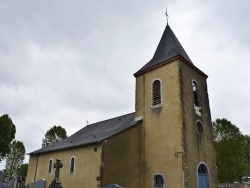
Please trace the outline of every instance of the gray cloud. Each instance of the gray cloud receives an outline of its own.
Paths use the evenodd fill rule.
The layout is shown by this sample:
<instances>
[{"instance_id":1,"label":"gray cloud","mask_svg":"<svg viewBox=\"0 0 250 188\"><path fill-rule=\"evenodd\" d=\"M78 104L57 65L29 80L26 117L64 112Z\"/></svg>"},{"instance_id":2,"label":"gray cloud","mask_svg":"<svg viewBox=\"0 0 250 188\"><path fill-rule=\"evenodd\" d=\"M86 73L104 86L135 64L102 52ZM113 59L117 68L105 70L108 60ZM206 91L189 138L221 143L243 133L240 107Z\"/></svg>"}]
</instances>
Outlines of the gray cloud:
<instances>
[{"instance_id":1,"label":"gray cloud","mask_svg":"<svg viewBox=\"0 0 250 188\"><path fill-rule=\"evenodd\" d=\"M246 0L236 2L232 0L226 2L214 1L204 2L193 0L188 2L181 0L167 3L163 0L155 1L123 1L119 0L99 1L84 1L80 0L70 1L63 0L57 1L30 1L26 0L18 1L8 1L0 0L0 109L0 115L8 112L17 128L16 139L24 142L28 153L41 147L41 140L48 129L54 125L60 125L66 128L69 135L85 126L87 120L91 123L134 111L135 97L135 81L133 74L152 58L166 24L165 10L168 6L169 24L196 66L209 75L208 82L212 119L226 117L239 127L245 135L250 133L248 126L250 122L247 117L250 101L249 97L250 85L248 77L249 67L249 35L250 25L248 17L250 3ZM0 171L5 165L0 163Z\"/></svg>"}]
</instances>

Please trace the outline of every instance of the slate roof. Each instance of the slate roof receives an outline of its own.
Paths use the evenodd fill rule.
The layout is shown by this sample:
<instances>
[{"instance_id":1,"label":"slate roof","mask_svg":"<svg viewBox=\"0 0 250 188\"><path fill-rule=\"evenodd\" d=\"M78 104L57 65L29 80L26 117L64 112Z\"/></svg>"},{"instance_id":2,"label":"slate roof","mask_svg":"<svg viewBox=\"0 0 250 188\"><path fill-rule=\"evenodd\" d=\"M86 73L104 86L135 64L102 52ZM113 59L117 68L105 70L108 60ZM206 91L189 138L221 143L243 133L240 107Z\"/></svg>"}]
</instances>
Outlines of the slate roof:
<instances>
[{"instance_id":1,"label":"slate roof","mask_svg":"<svg viewBox=\"0 0 250 188\"><path fill-rule=\"evenodd\" d=\"M124 188L116 184L110 184L112 185L108 185L101 188Z\"/></svg>"},{"instance_id":2,"label":"slate roof","mask_svg":"<svg viewBox=\"0 0 250 188\"><path fill-rule=\"evenodd\" d=\"M162 36L154 55L152 59L138 71L134 74L135 76L159 64L163 62L171 59L177 56L180 56L190 63L193 64L191 60L180 43L168 24L167 25Z\"/></svg>"},{"instance_id":3,"label":"slate roof","mask_svg":"<svg viewBox=\"0 0 250 188\"><path fill-rule=\"evenodd\" d=\"M60 150L68 148L76 147L89 144L98 143L99 143L127 129L136 125L143 120L136 120L135 117L135 113L131 113L125 115L110 119L92 124L88 125L72 135L65 139L61 141L46 147L40 149L30 153L30 154L34 154L45 153L57 150Z\"/></svg>"}]
</instances>

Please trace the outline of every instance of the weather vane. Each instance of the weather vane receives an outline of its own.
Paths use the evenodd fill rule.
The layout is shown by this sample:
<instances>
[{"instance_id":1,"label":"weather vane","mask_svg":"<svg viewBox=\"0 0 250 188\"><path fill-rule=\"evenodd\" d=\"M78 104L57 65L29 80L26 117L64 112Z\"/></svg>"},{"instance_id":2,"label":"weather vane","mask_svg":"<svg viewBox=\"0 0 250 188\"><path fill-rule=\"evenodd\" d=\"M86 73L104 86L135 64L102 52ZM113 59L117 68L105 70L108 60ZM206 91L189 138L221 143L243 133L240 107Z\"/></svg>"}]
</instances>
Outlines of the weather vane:
<instances>
[{"instance_id":1,"label":"weather vane","mask_svg":"<svg viewBox=\"0 0 250 188\"><path fill-rule=\"evenodd\" d=\"M168 23L168 17L169 17L167 13L167 7L166 10L166 14L165 12L167 20L167 25Z\"/></svg>"}]
</instances>

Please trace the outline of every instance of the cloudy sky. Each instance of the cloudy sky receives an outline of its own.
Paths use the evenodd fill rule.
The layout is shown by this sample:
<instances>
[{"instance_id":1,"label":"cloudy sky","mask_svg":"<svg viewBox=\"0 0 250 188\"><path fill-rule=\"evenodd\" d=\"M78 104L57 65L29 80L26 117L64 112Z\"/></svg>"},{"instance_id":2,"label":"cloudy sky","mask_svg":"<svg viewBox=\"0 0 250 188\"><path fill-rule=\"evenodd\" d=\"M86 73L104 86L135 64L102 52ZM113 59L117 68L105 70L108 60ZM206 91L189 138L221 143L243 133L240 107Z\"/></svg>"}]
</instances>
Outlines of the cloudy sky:
<instances>
[{"instance_id":1,"label":"cloudy sky","mask_svg":"<svg viewBox=\"0 0 250 188\"><path fill-rule=\"evenodd\" d=\"M27 153L40 148L45 133L54 125L60 125L66 129L69 136L86 125L86 121L92 123L125 114L134 111L135 95L135 79L132 75L151 59L157 46L166 25L165 9L168 8L169 24L191 59L196 66L208 75L208 88L212 118L226 118L239 127L243 134L250 134L249 124L250 86L250 0L230 0L224 1L212 0L208 1L192 0L177 0L173 1L165 0L101 0L75 0L71 1L65 0L21 0L0 0L0 115L9 114L17 128L16 139L24 143ZM4 168L4 161L0 165L0 170ZM28 163L28 155L24 161Z\"/></svg>"}]
</instances>

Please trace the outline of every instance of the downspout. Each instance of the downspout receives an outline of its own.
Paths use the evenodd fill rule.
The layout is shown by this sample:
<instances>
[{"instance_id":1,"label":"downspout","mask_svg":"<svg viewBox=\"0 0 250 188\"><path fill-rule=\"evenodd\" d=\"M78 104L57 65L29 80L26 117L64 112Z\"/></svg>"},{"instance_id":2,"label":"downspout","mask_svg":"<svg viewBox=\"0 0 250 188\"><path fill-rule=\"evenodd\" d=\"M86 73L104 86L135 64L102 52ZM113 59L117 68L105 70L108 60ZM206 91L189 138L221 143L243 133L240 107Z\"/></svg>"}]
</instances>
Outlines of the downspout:
<instances>
[{"instance_id":1,"label":"downspout","mask_svg":"<svg viewBox=\"0 0 250 188\"><path fill-rule=\"evenodd\" d=\"M183 188L185 187L184 180L185 182L185 178L184 165L184 151L180 152L176 152L175 154L175 158L176 157L180 156L178 155L181 154L182 160L182 173L183 171L182 176L183 184Z\"/></svg>"},{"instance_id":2,"label":"downspout","mask_svg":"<svg viewBox=\"0 0 250 188\"><path fill-rule=\"evenodd\" d=\"M141 149L140 155L142 155L140 160L142 161L140 162L142 165L142 171L143 169L141 176L142 181L141 186L144 187L145 187L145 178L146 166L145 168L146 161L145 144L145 123L146 122L142 123L142 132L141 139L140 143L141 141L141 145L142 151ZM146 117L145 106L146 101L145 97L146 93L145 89L146 91L145 81L146 77L145 79L145 74L143 74L143 118Z\"/></svg>"},{"instance_id":3,"label":"downspout","mask_svg":"<svg viewBox=\"0 0 250 188\"><path fill-rule=\"evenodd\" d=\"M181 104L182 118L182 143L183 151L181 152L182 156L182 171L183 169L182 178L183 188L185 188L185 180L186 176L185 171L186 171L185 167L186 157L186 152L185 154L186 148L186 138L185 121L185 117L184 100L183 81L183 77L181 69L182 69L181 65L181 61L179 60L177 60L178 65L179 69L180 88L180 100Z\"/></svg>"},{"instance_id":4,"label":"downspout","mask_svg":"<svg viewBox=\"0 0 250 188\"><path fill-rule=\"evenodd\" d=\"M34 156L36 156L36 164L34 178L34 183L36 180L37 169L38 163L38 154L37 157L35 153Z\"/></svg>"},{"instance_id":5,"label":"downspout","mask_svg":"<svg viewBox=\"0 0 250 188\"><path fill-rule=\"evenodd\" d=\"M103 140L101 146L102 150L101 148L101 154L100 159L101 157L100 162L100 177L99 175L100 184L99 184L101 188L103 185L103 176L104 172L103 174L104 169L103 171L104 161L104 151L102 151L106 148L104 148L104 144L105 146L108 140L104 140L104 142Z\"/></svg>"}]
</instances>

